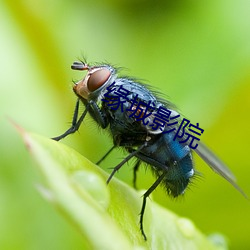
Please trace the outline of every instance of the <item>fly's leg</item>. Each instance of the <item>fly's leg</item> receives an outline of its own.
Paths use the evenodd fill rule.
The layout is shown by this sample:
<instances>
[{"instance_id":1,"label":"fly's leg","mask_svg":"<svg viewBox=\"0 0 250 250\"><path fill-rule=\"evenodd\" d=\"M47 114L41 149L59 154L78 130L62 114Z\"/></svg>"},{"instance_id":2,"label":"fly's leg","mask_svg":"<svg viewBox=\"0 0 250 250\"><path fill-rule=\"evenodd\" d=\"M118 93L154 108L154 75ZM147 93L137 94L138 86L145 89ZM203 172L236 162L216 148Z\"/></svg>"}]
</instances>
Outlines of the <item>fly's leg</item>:
<instances>
[{"instance_id":1,"label":"fly's leg","mask_svg":"<svg viewBox=\"0 0 250 250\"><path fill-rule=\"evenodd\" d=\"M64 133L61 135L57 137L51 138L54 140L58 141L67 136L70 134L75 133L79 128L87 113L87 112L91 112L90 113L97 122L97 123L101 125L102 128L106 128L108 124L106 118L106 117L101 111L97 104L93 101L88 102L88 103L85 110L80 117L78 121L79 105L80 101L78 98L75 108L72 123L71 127Z\"/></svg>"},{"instance_id":2,"label":"fly's leg","mask_svg":"<svg viewBox=\"0 0 250 250\"><path fill-rule=\"evenodd\" d=\"M114 145L101 159L95 164L98 165L111 153L116 146Z\"/></svg>"},{"instance_id":3,"label":"fly's leg","mask_svg":"<svg viewBox=\"0 0 250 250\"><path fill-rule=\"evenodd\" d=\"M143 197L143 201L141 210L140 215L140 229L142 234L144 238L144 240L147 240L147 238L143 228L143 219L146 205L146 201L147 197L151 194L162 181L165 176L167 172L162 172L164 173L157 178L157 179L149 189L144 193Z\"/></svg>"},{"instance_id":4,"label":"fly's leg","mask_svg":"<svg viewBox=\"0 0 250 250\"><path fill-rule=\"evenodd\" d=\"M137 189L136 186L136 178L137 180L136 174L138 170L141 163L141 161L139 160L137 160L135 165L133 169L133 185L135 189ZM99 161L95 164L98 165L111 153L116 146L114 145ZM133 150L132 152L134 152Z\"/></svg>"},{"instance_id":5,"label":"fly's leg","mask_svg":"<svg viewBox=\"0 0 250 250\"><path fill-rule=\"evenodd\" d=\"M98 106L97 103L92 100L90 100L88 104L89 104L90 108L89 107L89 111L92 116L96 121L103 129L107 127L108 124L106 116L103 113Z\"/></svg>"},{"instance_id":6,"label":"fly's leg","mask_svg":"<svg viewBox=\"0 0 250 250\"><path fill-rule=\"evenodd\" d=\"M88 111L88 105L85 110L80 117L78 121L77 118L78 120L79 104L79 98L76 103L71 127L64 133L62 135L52 138L54 140L58 141L75 132L78 130L82 122Z\"/></svg>"},{"instance_id":7,"label":"fly's leg","mask_svg":"<svg viewBox=\"0 0 250 250\"><path fill-rule=\"evenodd\" d=\"M141 161L139 160L137 160L135 165L133 169L133 186L136 190L137 188L136 186L137 172L141 163Z\"/></svg>"},{"instance_id":8,"label":"fly's leg","mask_svg":"<svg viewBox=\"0 0 250 250\"><path fill-rule=\"evenodd\" d=\"M144 144L140 146L137 150L135 150L128 155L125 159L114 168L107 181L107 185L108 184L116 172L127 162L133 157L141 150L146 146L147 146L147 143L144 143Z\"/></svg>"}]
</instances>

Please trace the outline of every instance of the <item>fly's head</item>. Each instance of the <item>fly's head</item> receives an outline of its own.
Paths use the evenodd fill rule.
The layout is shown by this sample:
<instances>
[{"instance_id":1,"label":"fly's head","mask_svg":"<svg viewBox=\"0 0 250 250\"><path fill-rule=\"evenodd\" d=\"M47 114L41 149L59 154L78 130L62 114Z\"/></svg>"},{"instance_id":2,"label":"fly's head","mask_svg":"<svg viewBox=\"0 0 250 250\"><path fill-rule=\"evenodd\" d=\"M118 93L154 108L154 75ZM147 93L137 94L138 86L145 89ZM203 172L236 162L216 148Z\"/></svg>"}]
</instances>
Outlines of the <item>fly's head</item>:
<instances>
[{"instance_id":1,"label":"fly's head","mask_svg":"<svg viewBox=\"0 0 250 250\"><path fill-rule=\"evenodd\" d=\"M76 83L73 89L76 95L83 99L88 100L90 95L94 95L95 93L99 93L105 86L109 85L116 76L115 69L112 67L108 65L94 66L89 66L88 64L81 62L74 62L71 67L72 69L77 70L86 70L88 71L86 75L83 79Z\"/></svg>"}]
</instances>

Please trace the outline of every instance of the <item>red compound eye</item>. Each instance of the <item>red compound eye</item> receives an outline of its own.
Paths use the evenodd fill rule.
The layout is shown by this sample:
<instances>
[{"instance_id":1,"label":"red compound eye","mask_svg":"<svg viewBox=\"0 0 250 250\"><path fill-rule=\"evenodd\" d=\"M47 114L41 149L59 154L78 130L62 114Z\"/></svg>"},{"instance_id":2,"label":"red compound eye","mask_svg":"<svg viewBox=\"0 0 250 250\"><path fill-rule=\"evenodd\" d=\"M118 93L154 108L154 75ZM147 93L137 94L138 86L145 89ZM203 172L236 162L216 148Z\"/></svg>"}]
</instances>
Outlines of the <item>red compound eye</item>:
<instances>
[{"instance_id":1,"label":"red compound eye","mask_svg":"<svg viewBox=\"0 0 250 250\"><path fill-rule=\"evenodd\" d=\"M104 84L108 79L111 73L110 72L108 69L103 68L103 69L98 70L93 73L90 75L88 80L87 85L89 91L92 92L96 90Z\"/></svg>"}]
</instances>

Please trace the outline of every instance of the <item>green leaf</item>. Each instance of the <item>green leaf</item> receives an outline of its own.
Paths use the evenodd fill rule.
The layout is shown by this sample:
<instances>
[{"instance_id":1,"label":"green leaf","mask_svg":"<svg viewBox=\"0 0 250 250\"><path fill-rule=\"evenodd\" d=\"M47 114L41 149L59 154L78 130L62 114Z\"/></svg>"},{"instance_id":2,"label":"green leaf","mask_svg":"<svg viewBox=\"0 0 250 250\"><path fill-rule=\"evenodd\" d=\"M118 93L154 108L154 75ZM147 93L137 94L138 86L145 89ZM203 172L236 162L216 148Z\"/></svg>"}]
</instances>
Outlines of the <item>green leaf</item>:
<instances>
[{"instance_id":1,"label":"green leaf","mask_svg":"<svg viewBox=\"0 0 250 250\"><path fill-rule=\"evenodd\" d=\"M144 220L144 227L148 240L145 242L139 229L139 213L141 208L143 192L139 192L113 177L109 185L106 185L108 174L85 158L74 150L60 143L44 137L23 131L19 128L25 143L30 153L35 160L45 179L46 187L39 185L39 190L48 201L54 204L57 209L80 231L84 239L85 244L82 249L109 249L107 250L151 249L226 249L225 244L213 244L207 237L201 233L189 219L182 218L156 204L153 200L148 198Z\"/></svg>"}]
</instances>

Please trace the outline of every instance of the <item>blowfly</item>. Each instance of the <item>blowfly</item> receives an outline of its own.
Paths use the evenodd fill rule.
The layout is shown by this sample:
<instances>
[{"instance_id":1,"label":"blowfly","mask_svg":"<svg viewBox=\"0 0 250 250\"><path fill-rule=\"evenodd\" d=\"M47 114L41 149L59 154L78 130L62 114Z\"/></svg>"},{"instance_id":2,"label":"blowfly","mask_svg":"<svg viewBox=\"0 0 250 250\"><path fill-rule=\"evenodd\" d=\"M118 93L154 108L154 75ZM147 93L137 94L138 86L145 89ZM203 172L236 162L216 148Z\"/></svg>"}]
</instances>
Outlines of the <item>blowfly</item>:
<instances>
[{"instance_id":1,"label":"blowfly","mask_svg":"<svg viewBox=\"0 0 250 250\"><path fill-rule=\"evenodd\" d=\"M58 141L78 130L87 113L89 113L96 123L103 129L108 129L113 139L113 146L98 163L102 161L114 148L119 147L125 148L128 154L113 170L107 181L108 184L116 172L127 162L132 158L136 158L134 169L134 186L136 178L136 172L142 163L149 165L157 179L148 190L144 193L140 216L140 229L145 240L146 240L146 235L143 228L143 219L147 198L155 189L161 183L171 197L176 197L182 195L195 174L192 153L194 151L216 172L228 181L239 191L244 195L244 193L236 183L235 178L231 171L207 148L201 143L199 137L203 134L204 130L200 128L199 123L193 124L188 120L181 118L174 105L158 96L149 86L141 83L132 78L118 76L118 70L108 64L90 66L86 62L74 62L71 68L74 70L82 70L87 72L86 76L73 86L73 90L78 98L76 104L71 127L63 134L52 139ZM81 102L86 107L83 113L79 115L79 106Z\"/></svg>"}]
</instances>

